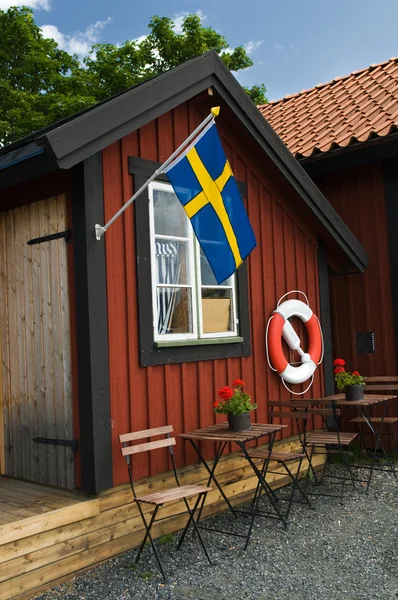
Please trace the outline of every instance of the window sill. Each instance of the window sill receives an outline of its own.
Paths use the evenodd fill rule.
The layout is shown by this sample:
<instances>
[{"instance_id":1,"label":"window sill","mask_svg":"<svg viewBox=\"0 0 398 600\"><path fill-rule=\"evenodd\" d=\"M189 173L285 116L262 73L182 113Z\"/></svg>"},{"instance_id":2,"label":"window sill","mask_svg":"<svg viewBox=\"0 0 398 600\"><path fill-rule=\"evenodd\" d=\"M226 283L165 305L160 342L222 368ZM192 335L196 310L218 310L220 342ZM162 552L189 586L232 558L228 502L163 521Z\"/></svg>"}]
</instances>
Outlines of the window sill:
<instances>
[{"instance_id":1,"label":"window sill","mask_svg":"<svg viewBox=\"0 0 398 600\"><path fill-rule=\"evenodd\" d=\"M173 347L192 346L217 345L236 343L236 344L244 342L244 338L239 336L234 337L214 338L183 340L175 340L153 342L156 348Z\"/></svg>"}]
</instances>

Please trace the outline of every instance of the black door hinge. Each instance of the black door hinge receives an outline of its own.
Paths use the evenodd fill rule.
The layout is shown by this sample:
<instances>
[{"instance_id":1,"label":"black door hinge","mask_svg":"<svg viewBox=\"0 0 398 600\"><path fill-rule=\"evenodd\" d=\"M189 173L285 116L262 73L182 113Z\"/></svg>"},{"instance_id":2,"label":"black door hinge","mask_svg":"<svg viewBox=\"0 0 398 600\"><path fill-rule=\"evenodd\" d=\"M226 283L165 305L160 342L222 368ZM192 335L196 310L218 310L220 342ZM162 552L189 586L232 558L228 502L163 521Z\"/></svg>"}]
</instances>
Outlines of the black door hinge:
<instances>
[{"instance_id":1,"label":"black door hinge","mask_svg":"<svg viewBox=\"0 0 398 600\"><path fill-rule=\"evenodd\" d=\"M79 451L79 444L78 440L67 440L50 438L40 437L36 437L32 440L37 443L41 443L49 445L64 446L71 447L73 453L78 455Z\"/></svg>"},{"instance_id":2,"label":"black door hinge","mask_svg":"<svg viewBox=\"0 0 398 600\"><path fill-rule=\"evenodd\" d=\"M58 239L64 238L67 243L71 243L72 241L72 231L70 230L65 230L65 231L52 234L32 239L27 242L28 245L33 245Z\"/></svg>"}]
</instances>

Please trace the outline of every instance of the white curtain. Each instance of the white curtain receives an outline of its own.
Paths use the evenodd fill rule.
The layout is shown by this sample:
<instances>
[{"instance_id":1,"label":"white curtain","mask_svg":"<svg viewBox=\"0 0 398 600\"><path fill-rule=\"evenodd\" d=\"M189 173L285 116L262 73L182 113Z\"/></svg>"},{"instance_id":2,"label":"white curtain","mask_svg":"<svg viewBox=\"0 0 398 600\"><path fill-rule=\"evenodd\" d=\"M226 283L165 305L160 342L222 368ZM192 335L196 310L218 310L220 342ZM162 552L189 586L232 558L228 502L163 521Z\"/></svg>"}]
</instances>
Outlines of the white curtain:
<instances>
[{"instance_id":1,"label":"white curtain","mask_svg":"<svg viewBox=\"0 0 398 600\"><path fill-rule=\"evenodd\" d=\"M157 276L158 283L174 285L178 284L180 271L179 248L179 242L168 242L156 241L155 245ZM158 334L164 334L169 333L176 296L179 292L179 288L165 288L157 287L157 294L158 326Z\"/></svg>"}]
</instances>

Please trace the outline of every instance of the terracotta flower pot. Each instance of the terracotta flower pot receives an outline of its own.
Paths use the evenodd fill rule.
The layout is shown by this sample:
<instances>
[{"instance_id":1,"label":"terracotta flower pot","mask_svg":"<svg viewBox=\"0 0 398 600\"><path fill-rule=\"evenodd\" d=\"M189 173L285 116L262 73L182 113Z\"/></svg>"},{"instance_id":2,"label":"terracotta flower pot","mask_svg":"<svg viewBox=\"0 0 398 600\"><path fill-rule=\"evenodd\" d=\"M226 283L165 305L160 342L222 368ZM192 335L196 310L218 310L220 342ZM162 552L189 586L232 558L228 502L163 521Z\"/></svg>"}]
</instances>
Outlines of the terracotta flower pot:
<instances>
[{"instance_id":1,"label":"terracotta flower pot","mask_svg":"<svg viewBox=\"0 0 398 600\"><path fill-rule=\"evenodd\" d=\"M250 412L248 412L238 415L233 415L232 413L228 413L228 418L229 428L233 431L243 431L251 429Z\"/></svg>"},{"instance_id":2,"label":"terracotta flower pot","mask_svg":"<svg viewBox=\"0 0 398 600\"><path fill-rule=\"evenodd\" d=\"M356 400L360 400L364 398L364 393L363 386L359 384L354 384L352 385L347 386L344 388L345 396L346 400L350 400L352 401Z\"/></svg>"}]
</instances>

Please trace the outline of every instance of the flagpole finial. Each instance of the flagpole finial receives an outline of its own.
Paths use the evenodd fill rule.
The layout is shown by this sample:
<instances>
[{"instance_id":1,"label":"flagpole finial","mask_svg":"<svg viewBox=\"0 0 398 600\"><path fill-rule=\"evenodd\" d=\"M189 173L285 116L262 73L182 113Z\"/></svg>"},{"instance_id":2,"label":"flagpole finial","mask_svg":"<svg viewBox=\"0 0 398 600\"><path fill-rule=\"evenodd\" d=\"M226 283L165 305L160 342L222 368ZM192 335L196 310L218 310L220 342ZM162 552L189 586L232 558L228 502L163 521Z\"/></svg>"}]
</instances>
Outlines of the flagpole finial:
<instances>
[{"instance_id":1,"label":"flagpole finial","mask_svg":"<svg viewBox=\"0 0 398 600\"><path fill-rule=\"evenodd\" d=\"M220 111L220 106L215 106L217 107L213 107L211 108L211 112L215 118L216 117L219 115Z\"/></svg>"}]
</instances>

